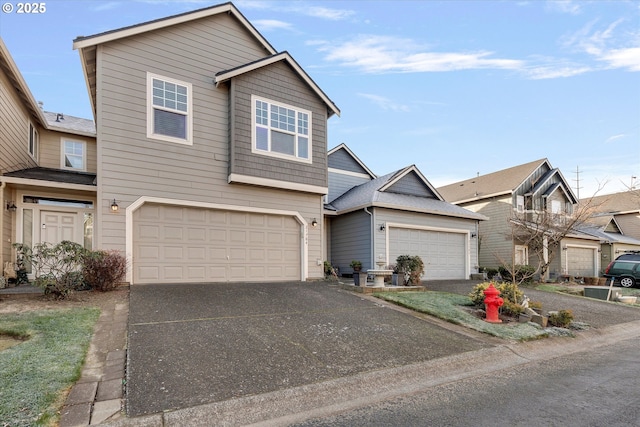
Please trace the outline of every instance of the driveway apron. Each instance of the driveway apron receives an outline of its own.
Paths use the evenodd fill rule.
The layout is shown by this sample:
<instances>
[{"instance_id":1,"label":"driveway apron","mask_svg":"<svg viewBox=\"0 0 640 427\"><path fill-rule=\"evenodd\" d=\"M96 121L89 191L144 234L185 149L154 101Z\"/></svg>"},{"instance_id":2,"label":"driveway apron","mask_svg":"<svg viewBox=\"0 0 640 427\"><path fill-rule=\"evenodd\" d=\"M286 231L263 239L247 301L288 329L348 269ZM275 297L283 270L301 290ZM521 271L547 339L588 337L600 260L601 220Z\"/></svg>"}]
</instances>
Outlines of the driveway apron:
<instances>
[{"instance_id":1,"label":"driveway apron","mask_svg":"<svg viewBox=\"0 0 640 427\"><path fill-rule=\"evenodd\" d=\"M488 347L489 344L478 341L340 289L325 282L301 282L297 283L263 283L140 285L131 286L126 398L128 416L148 414L263 393L337 378L367 371L394 367Z\"/></svg>"}]
</instances>

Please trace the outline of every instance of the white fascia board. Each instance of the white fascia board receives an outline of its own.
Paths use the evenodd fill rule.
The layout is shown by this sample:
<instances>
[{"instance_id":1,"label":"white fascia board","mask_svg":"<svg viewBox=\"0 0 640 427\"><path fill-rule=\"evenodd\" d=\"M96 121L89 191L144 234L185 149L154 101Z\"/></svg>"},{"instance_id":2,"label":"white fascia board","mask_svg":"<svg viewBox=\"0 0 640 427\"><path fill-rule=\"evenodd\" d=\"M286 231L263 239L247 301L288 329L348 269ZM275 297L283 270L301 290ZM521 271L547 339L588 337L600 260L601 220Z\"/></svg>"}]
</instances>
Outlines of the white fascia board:
<instances>
[{"instance_id":1,"label":"white fascia board","mask_svg":"<svg viewBox=\"0 0 640 427\"><path fill-rule=\"evenodd\" d=\"M324 102L328 106L331 113L340 116L340 111L337 107L324 93L319 87L289 54L288 52L282 52L280 53L266 58L219 74L214 77L214 83L216 87L220 84L232 78L272 64L283 60L287 62L296 72L313 90Z\"/></svg>"},{"instance_id":2,"label":"white fascia board","mask_svg":"<svg viewBox=\"0 0 640 427\"><path fill-rule=\"evenodd\" d=\"M199 19L223 13L230 13L243 24L248 31L272 54L276 53L275 49L268 42L249 22L232 3L226 3L221 5L203 9L149 22L136 25L84 38L81 37L77 40L73 42L73 49L79 49L104 43L115 40L140 34Z\"/></svg>"},{"instance_id":3,"label":"white fascia board","mask_svg":"<svg viewBox=\"0 0 640 427\"><path fill-rule=\"evenodd\" d=\"M362 173L349 171L340 169L332 168L328 168L328 172L347 176L370 179L372 177L368 174Z\"/></svg>"},{"instance_id":4,"label":"white fascia board","mask_svg":"<svg viewBox=\"0 0 640 427\"><path fill-rule=\"evenodd\" d=\"M303 184L271 179L233 173L228 176L228 183L237 183L253 185L266 187L283 189L317 194L324 195L328 194L328 188L326 187Z\"/></svg>"},{"instance_id":5,"label":"white fascia board","mask_svg":"<svg viewBox=\"0 0 640 427\"><path fill-rule=\"evenodd\" d=\"M485 199L501 196L511 195L513 191L509 191L494 193L480 196L469 199L465 199L453 202L448 202L450 203L458 205L463 203L474 202L479 202ZM448 200L443 200L446 201Z\"/></svg>"},{"instance_id":6,"label":"white fascia board","mask_svg":"<svg viewBox=\"0 0 640 427\"><path fill-rule=\"evenodd\" d=\"M12 184L39 187L44 187L65 190L75 190L86 191L96 193L97 191L97 186L79 184L67 183L23 178L0 176L0 181Z\"/></svg>"}]
</instances>

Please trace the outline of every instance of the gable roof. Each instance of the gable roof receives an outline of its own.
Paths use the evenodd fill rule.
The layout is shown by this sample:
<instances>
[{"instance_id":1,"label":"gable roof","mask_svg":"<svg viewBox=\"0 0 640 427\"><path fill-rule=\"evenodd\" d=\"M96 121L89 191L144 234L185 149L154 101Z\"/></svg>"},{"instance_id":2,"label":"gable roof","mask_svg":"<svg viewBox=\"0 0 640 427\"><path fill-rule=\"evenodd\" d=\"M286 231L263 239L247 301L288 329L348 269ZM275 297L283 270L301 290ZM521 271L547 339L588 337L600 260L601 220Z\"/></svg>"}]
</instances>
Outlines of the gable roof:
<instances>
[{"instance_id":1,"label":"gable roof","mask_svg":"<svg viewBox=\"0 0 640 427\"><path fill-rule=\"evenodd\" d=\"M329 113L329 117L334 114L340 116L340 111L338 108L319 87L291 56L287 51L284 51L234 68L227 70L221 71L215 74L214 82L217 88L222 83L232 79L232 78L281 61L286 62L296 73L323 101L326 105Z\"/></svg>"},{"instance_id":2,"label":"gable roof","mask_svg":"<svg viewBox=\"0 0 640 427\"><path fill-rule=\"evenodd\" d=\"M594 197L590 199L581 199L581 202L586 202L591 200L591 204L597 212L602 213L618 214L633 213L640 213L640 190L629 190L631 191L622 192Z\"/></svg>"},{"instance_id":3,"label":"gable roof","mask_svg":"<svg viewBox=\"0 0 640 427\"><path fill-rule=\"evenodd\" d=\"M548 185L549 181L555 176L559 177L559 180L548 187L541 196L547 198L551 196L554 192L558 190L562 191L566 199L571 200L575 205L578 201L572 190L567 186L567 182L559 169L555 168L550 170L542 177L537 181L531 191L526 194L535 196L535 195Z\"/></svg>"},{"instance_id":4,"label":"gable roof","mask_svg":"<svg viewBox=\"0 0 640 427\"><path fill-rule=\"evenodd\" d=\"M545 158L502 170L468 179L437 188L445 200L454 203L459 203L507 194L511 194L515 190L538 169L545 164L551 169L549 161Z\"/></svg>"},{"instance_id":5,"label":"gable roof","mask_svg":"<svg viewBox=\"0 0 640 427\"><path fill-rule=\"evenodd\" d=\"M347 213L369 207L378 207L447 216L478 220L487 220L485 216L446 202L417 169L414 164L405 168L374 179L351 189L331 202L329 209L335 210L339 214ZM387 191L410 173L424 179L423 183L427 189L432 190L433 198L423 197Z\"/></svg>"},{"instance_id":6,"label":"gable roof","mask_svg":"<svg viewBox=\"0 0 640 427\"><path fill-rule=\"evenodd\" d=\"M622 243L626 244L637 245L640 249L640 240L633 237L624 235L620 233L609 232L604 230L604 228L596 225L588 224L584 224L578 230L583 233L600 239L601 243Z\"/></svg>"},{"instance_id":7,"label":"gable roof","mask_svg":"<svg viewBox=\"0 0 640 427\"><path fill-rule=\"evenodd\" d=\"M0 69L2 69L6 75L23 104L25 106L32 118L45 128L47 123L42 111L32 94L23 77L8 50L1 37L0 38Z\"/></svg>"},{"instance_id":8,"label":"gable roof","mask_svg":"<svg viewBox=\"0 0 640 427\"><path fill-rule=\"evenodd\" d=\"M98 45L108 42L137 35L146 32L165 28L179 24L219 14L226 13L236 18L246 29L264 48L268 55L272 55L276 53L275 49L239 11L231 2L221 4L146 22L89 36L78 36L73 43L73 49L78 49L80 54L83 69L88 90L95 116L96 110L96 50Z\"/></svg>"},{"instance_id":9,"label":"gable roof","mask_svg":"<svg viewBox=\"0 0 640 427\"><path fill-rule=\"evenodd\" d=\"M353 152L345 143L341 143L341 144L328 151L328 157L340 151L344 151L349 156L358 164L363 171L373 179L378 178ZM329 169L333 169L330 166Z\"/></svg>"}]
</instances>

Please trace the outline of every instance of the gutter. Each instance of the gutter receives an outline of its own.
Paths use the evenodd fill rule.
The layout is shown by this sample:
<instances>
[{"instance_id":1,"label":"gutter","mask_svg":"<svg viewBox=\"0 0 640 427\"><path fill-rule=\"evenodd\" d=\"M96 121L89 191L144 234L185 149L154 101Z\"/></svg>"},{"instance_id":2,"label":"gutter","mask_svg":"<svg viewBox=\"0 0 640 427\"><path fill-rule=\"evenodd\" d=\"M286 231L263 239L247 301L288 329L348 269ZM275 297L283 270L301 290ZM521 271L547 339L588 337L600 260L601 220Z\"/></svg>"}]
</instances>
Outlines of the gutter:
<instances>
[{"instance_id":1,"label":"gutter","mask_svg":"<svg viewBox=\"0 0 640 427\"><path fill-rule=\"evenodd\" d=\"M370 238L369 240L371 244L370 251L371 251L370 256L370 261L371 269L375 268L375 256L374 254L375 250L374 245L375 247L374 240L374 227L373 214L368 209L368 207L366 207L362 210L370 216Z\"/></svg>"}]
</instances>

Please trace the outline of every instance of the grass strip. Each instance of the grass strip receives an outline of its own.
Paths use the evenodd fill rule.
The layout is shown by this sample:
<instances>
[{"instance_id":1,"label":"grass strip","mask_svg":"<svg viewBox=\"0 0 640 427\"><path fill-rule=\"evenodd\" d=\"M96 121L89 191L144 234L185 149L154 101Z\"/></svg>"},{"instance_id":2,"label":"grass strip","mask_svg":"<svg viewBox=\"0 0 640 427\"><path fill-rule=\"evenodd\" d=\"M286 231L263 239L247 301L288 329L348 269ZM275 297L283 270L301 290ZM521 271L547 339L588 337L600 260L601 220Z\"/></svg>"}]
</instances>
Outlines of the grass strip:
<instances>
[{"instance_id":1,"label":"grass strip","mask_svg":"<svg viewBox=\"0 0 640 427\"><path fill-rule=\"evenodd\" d=\"M526 341L547 337L548 333L537 325L530 323L504 323L496 324L487 322L464 310L462 306L472 306L471 300L468 296L432 291L422 292L387 292L375 293L374 296L419 312L425 313L452 323L507 340Z\"/></svg>"},{"instance_id":2,"label":"grass strip","mask_svg":"<svg viewBox=\"0 0 640 427\"><path fill-rule=\"evenodd\" d=\"M37 311L14 314L0 315L0 334L24 337L29 337L25 341L0 353L0 421L0 425L21 426L44 426L53 425L57 421L66 391L79 379L82 367L100 310L96 308L75 308L57 310Z\"/></svg>"}]
</instances>

